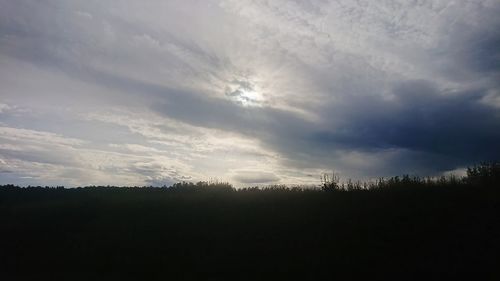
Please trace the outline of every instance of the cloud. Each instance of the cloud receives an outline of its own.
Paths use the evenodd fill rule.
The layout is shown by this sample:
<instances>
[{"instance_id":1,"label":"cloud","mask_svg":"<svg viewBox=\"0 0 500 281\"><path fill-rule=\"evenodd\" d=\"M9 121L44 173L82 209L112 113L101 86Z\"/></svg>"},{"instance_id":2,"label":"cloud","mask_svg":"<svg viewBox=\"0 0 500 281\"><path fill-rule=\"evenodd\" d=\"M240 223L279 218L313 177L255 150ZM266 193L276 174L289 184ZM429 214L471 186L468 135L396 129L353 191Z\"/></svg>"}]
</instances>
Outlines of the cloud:
<instances>
[{"instance_id":1,"label":"cloud","mask_svg":"<svg viewBox=\"0 0 500 281\"><path fill-rule=\"evenodd\" d=\"M12 108L9 105L0 103L0 114L1 114L10 110Z\"/></svg>"},{"instance_id":2,"label":"cloud","mask_svg":"<svg viewBox=\"0 0 500 281\"><path fill-rule=\"evenodd\" d=\"M354 146L360 148L376 148L399 147L414 150L453 156L474 161L491 156L498 156L498 151L495 144L500 140L500 134L494 129L500 122L497 109L480 102L485 96L484 90L480 89L462 92L442 92L426 81L408 81L396 86L393 91L394 99L390 100L372 99L368 98L356 101L350 101L333 108L332 113L326 113L331 119L340 120L339 124L329 133L317 134L318 141L327 143L331 141L346 146Z\"/></svg>"},{"instance_id":3,"label":"cloud","mask_svg":"<svg viewBox=\"0 0 500 281\"><path fill-rule=\"evenodd\" d=\"M242 1L238 0L165 2L41 1L0 1L0 127L2 170L13 172L0 176L1 181L22 181L24 177L50 182L62 179L73 184L101 181L140 184L162 184L184 179L201 180L216 176L241 182L272 180L273 175L283 183L310 181L313 174L334 169L345 175L359 178L402 173L439 174L481 161L500 158L499 144L500 74L498 1L482 0L461 3L441 1L382 1L361 4L354 1ZM234 178L235 164L242 174ZM243 171L260 171L253 176Z\"/></svg>"},{"instance_id":4,"label":"cloud","mask_svg":"<svg viewBox=\"0 0 500 281\"><path fill-rule=\"evenodd\" d=\"M239 170L237 171L233 171L235 175L231 178L235 181L239 183L246 184L268 184L272 183L277 182L281 179L274 174L269 172L257 171L251 171Z\"/></svg>"}]
</instances>

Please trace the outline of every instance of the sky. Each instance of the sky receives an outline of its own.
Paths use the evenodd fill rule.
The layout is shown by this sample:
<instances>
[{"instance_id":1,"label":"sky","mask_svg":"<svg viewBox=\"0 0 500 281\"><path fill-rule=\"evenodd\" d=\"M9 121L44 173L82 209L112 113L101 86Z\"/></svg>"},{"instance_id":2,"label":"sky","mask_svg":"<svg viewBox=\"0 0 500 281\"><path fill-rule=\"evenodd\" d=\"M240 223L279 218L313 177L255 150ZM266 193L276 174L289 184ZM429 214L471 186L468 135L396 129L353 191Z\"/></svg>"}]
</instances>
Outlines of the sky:
<instances>
[{"instance_id":1,"label":"sky","mask_svg":"<svg viewBox=\"0 0 500 281\"><path fill-rule=\"evenodd\" d=\"M356 0L168 0L164 1L106 0L0 0L0 184L39 185L168 185L180 181L226 180L237 186L281 184L317 184L322 173L334 171L343 178L366 179L405 174L428 176L462 172L466 166L500 157L500 0Z\"/></svg>"}]
</instances>

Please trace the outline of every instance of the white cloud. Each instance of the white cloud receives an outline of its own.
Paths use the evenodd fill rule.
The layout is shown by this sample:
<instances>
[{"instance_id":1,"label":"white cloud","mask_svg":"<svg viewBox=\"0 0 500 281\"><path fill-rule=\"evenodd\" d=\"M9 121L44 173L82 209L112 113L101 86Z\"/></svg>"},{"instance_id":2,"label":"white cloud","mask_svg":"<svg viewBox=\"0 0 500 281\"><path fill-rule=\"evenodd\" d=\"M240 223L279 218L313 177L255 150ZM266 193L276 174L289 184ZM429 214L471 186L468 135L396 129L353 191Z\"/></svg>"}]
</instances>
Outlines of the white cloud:
<instances>
[{"instance_id":1,"label":"white cloud","mask_svg":"<svg viewBox=\"0 0 500 281\"><path fill-rule=\"evenodd\" d=\"M26 129L15 128L5 127L0 127L0 138L11 141L22 142L36 142L44 144L52 145L69 146L81 146L85 142L77 139L67 138L57 134Z\"/></svg>"},{"instance_id":2,"label":"white cloud","mask_svg":"<svg viewBox=\"0 0 500 281\"><path fill-rule=\"evenodd\" d=\"M6 112L12 108L9 105L0 103L0 114Z\"/></svg>"}]
</instances>

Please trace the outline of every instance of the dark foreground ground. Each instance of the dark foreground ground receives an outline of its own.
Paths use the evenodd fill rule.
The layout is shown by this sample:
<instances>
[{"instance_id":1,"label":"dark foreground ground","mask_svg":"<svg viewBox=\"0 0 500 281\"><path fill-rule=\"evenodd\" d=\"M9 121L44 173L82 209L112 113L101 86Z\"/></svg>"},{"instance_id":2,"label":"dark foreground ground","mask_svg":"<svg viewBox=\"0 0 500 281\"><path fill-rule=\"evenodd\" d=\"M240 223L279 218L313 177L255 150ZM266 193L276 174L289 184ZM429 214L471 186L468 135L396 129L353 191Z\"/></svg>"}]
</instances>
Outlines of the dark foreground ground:
<instances>
[{"instance_id":1,"label":"dark foreground ground","mask_svg":"<svg viewBox=\"0 0 500 281\"><path fill-rule=\"evenodd\" d=\"M0 280L265 280L351 280L364 277L368 280L435 280L445 278L477 280L500 280L500 191L498 187L457 186L438 188L396 188L384 190L337 192L308 191L175 192L158 189L96 189L60 190L0 188Z\"/></svg>"}]
</instances>

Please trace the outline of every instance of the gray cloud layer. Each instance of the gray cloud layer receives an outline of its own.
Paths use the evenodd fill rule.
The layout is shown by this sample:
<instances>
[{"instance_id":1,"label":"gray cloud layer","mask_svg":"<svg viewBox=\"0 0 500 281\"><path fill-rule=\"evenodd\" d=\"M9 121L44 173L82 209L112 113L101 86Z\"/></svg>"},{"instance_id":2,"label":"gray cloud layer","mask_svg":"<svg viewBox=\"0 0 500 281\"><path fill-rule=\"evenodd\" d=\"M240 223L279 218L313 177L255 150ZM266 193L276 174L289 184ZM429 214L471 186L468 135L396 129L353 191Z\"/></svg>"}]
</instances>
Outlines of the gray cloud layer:
<instances>
[{"instance_id":1,"label":"gray cloud layer","mask_svg":"<svg viewBox=\"0 0 500 281\"><path fill-rule=\"evenodd\" d=\"M160 184L183 180L201 180L214 176L247 184L307 182L323 171L334 169L349 177L365 178L403 173L434 175L485 160L500 159L500 26L498 1L466 1L459 3L435 0L412 2L391 0L361 3L350 1L126 1L0 1L0 155L0 178L2 182L87 184L104 182L114 184Z\"/></svg>"}]
</instances>

